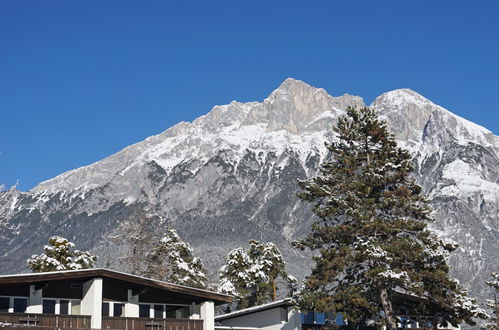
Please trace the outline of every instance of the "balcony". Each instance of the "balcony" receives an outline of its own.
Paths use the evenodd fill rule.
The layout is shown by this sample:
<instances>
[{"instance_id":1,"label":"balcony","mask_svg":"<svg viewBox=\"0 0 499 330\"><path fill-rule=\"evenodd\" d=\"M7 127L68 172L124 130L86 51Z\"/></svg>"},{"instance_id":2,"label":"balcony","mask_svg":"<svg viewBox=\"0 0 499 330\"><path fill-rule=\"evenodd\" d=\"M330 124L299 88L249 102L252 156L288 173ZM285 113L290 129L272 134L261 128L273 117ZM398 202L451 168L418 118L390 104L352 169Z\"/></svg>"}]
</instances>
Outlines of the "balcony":
<instances>
[{"instance_id":1,"label":"balcony","mask_svg":"<svg viewBox=\"0 0 499 330\"><path fill-rule=\"evenodd\" d=\"M50 330L55 329L59 330L76 329L90 329L90 316L76 315L33 314L31 313L0 313L0 329L19 329L42 330ZM203 320L189 319L173 319L151 318L119 317L102 317L102 329L109 329L146 330L158 329L165 330L203 330Z\"/></svg>"},{"instance_id":2,"label":"balcony","mask_svg":"<svg viewBox=\"0 0 499 330\"><path fill-rule=\"evenodd\" d=\"M65 315L43 314L21 313L0 313L0 328L5 329L21 328L24 329L59 329L63 330L68 329L90 329L90 316L76 315Z\"/></svg>"},{"instance_id":3,"label":"balcony","mask_svg":"<svg viewBox=\"0 0 499 330\"><path fill-rule=\"evenodd\" d=\"M139 330L150 330L154 329L169 330L203 330L203 320L193 319L174 319L152 318L119 317L102 317L102 329L116 329Z\"/></svg>"}]
</instances>

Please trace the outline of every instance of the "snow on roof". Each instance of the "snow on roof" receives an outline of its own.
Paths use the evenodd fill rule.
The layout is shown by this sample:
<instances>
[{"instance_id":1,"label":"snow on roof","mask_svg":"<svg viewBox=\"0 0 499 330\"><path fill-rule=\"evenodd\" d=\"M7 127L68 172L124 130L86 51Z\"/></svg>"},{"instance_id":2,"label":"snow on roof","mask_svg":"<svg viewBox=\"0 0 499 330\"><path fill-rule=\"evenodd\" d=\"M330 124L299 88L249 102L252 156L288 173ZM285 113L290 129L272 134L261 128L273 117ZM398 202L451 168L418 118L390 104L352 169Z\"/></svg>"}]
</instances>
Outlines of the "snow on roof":
<instances>
[{"instance_id":1,"label":"snow on roof","mask_svg":"<svg viewBox=\"0 0 499 330\"><path fill-rule=\"evenodd\" d=\"M243 315L249 314L266 310L281 307L285 307L294 306L291 298L286 298L284 299L275 301L265 304L260 305L239 310L221 315L215 316L215 321L219 321L232 318Z\"/></svg>"}]
</instances>

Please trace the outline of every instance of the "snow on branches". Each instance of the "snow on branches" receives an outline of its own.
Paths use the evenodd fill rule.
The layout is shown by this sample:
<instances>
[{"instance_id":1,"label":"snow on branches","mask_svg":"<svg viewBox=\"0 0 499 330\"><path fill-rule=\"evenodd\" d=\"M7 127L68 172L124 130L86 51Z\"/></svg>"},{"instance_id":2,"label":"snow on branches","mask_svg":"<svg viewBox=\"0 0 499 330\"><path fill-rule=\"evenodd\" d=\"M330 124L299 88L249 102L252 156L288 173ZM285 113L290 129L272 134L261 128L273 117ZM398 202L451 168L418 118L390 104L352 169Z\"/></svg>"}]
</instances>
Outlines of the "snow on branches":
<instances>
[{"instance_id":1,"label":"snow on branches","mask_svg":"<svg viewBox=\"0 0 499 330\"><path fill-rule=\"evenodd\" d=\"M28 267L34 272L42 272L66 270L75 270L93 268L97 257L89 252L88 251L72 250L76 245L65 238L58 236L51 236L48 241L48 245L45 245L43 254L33 256L27 260Z\"/></svg>"},{"instance_id":2,"label":"snow on branches","mask_svg":"<svg viewBox=\"0 0 499 330\"><path fill-rule=\"evenodd\" d=\"M147 264L145 272L145 275L152 277L159 277L172 283L201 288L208 287L208 281L205 268L200 258L193 255L193 251L189 244L181 240L174 228L170 227L166 227L162 238L152 246L150 250L146 253L145 258Z\"/></svg>"},{"instance_id":3,"label":"snow on branches","mask_svg":"<svg viewBox=\"0 0 499 330\"><path fill-rule=\"evenodd\" d=\"M483 328L488 329L499 329L499 272L494 272L491 274L492 280L484 282L493 290L493 299L486 299L486 307L492 310L492 316L489 316L487 321L482 325Z\"/></svg>"},{"instance_id":4,"label":"snow on branches","mask_svg":"<svg viewBox=\"0 0 499 330\"><path fill-rule=\"evenodd\" d=\"M427 229L427 223L434 220L425 196L420 193L422 189L410 174L413 170L412 158L408 151L398 147L393 135L387 131L386 123L378 119L374 110L367 108L360 109L348 108L346 116L339 119L335 129L339 139L327 145L332 155L332 159L321 164L320 175L299 182L301 189L300 198L313 204L313 211L319 219L312 227L310 234L294 244L297 248L315 250L321 253L314 258L316 265L301 291L299 301L303 308L325 311L331 310L342 311L352 324L363 326L383 309L385 319L379 321L389 329L397 328L394 306L399 308L401 302L407 303L406 310L412 308L414 313L423 313L430 317L437 317L443 323L459 324L464 321L474 325L473 318L483 316L482 312L472 299L468 298L465 289L449 276L448 257L456 247L445 243ZM401 300L400 292L418 297L419 305Z\"/></svg>"},{"instance_id":5,"label":"snow on branches","mask_svg":"<svg viewBox=\"0 0 499 330\"><path fill-rule=\"evenodd\" d=\"M201 288L209 288L209 282L206 274L207 272L200 258L195 256L193 251L189 244L181 239L174 228L170 226L164 218L150 210L141 211L127 221L123 222L119 229L120 234L112 238L116 243L125 244L126 248L127 271L137 275L140 275L177 284Z\"/></svg>"},{"instance_id":6,"label":"snow on branches","mask_svg":"<svg viewBox=\"0 0 499 330\"><path fill-rule=\"evenodd\" d=\"M297 281L293 276L287 274L284 261L281 253L274 243L264 243L253 240L249 241L250 247L247 252L242 248L235 249L229 252L225 259L225 264L219 270L220 281L218 291L224 293L232 295L236 297L237 303L239 309L262 304L276 299L277 283L278 278L289 288L295 285Z\"/></svg>"}]
</instances>

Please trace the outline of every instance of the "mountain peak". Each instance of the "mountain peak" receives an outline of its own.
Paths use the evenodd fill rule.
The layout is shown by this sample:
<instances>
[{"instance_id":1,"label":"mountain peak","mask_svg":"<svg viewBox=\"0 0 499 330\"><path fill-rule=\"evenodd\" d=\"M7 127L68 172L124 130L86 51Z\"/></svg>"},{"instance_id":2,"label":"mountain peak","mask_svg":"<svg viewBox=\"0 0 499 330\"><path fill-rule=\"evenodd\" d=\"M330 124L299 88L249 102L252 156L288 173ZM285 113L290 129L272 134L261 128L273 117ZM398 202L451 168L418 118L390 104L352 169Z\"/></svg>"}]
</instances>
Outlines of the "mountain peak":
<instances>
[{"instance_id":1,"label":"mountain peak","mask_svg":"<svg viewBox=\"0 0 499 330\"><path fill-rule=\"evenodd\" d=\"M384 93L377 97L373 104L382 105L386 105L391 107L400 108L411 104L420 107L424 107L430 105L436 105L420 94L408 88L404 88L402 89L397 89Z\"/></svg>"},{"instance_id":2,"label":"mountain peak","mask_svg":"<svg viewBox=\"0 0 499 330\"><path fill-rule=\"evenodd\" d=\"M280 96L302 94L312 94L319 91L327 95L327 92L323 89L314 87L300 80L292 78L287 78L280 84L278 88L273 91L269 96L269 99L276 98Z\"/></svg>"},{"instance_id":3,"label":"mountain peak","mask_svg":"<svg viewBox=\"0 0 499 330\"><path fill-rule=\"evenodd\" d=\"M274 131L283 129L292 134L299 134L305 130L317 129L317 126L310 127L310 123L316 120L319 116L324 115L327 117L330 112L340 112L348 106L364 106L362 98L345 94L344 96L334 97L328 94L324 89L314 87L302 81L288 77L279 87L270 94L268 98L264 100L264 109L268 115L269 130Z\"/></svg>"},{"instance_id":4,"label":"mountain peak","mask_svg":"<svg viewBox=\"0 0 499 330\"><path fill-rule=\"evenodd\" d=\"M285 79L278 88L279 89L285 89L291 86L305 86L310 87L312 86L308 84L303 81L290 77L289 77Z\"/></svg>"}]
</instances>

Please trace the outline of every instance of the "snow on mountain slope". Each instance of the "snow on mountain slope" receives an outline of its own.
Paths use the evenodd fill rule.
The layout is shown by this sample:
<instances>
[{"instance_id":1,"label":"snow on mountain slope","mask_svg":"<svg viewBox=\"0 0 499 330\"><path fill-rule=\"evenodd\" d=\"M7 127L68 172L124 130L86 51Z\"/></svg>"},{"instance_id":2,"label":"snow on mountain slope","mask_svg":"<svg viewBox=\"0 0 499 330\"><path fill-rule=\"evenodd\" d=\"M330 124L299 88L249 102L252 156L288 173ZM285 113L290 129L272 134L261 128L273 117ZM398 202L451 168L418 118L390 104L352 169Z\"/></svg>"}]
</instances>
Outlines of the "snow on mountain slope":
<instances>
[{"instance_id":1,"label":"snow on mountain slope","mask_svg":"<svg viewBox=\"0 0 499 330\"><path fill-rule=\"evenodd\" d=\"M109 239L123 221L133 221L133 212L147 204L152 205L176 227L180 235L193 246L212 270L217 267L228 250L243 245L251 238L276 242L290 265L291 273L301 277L306 274L310 257L290 247L290 242L304 235L313 220L309 207L296 199L297 181L315 174L321 161L327 156L324 142L333 136L331 126L348 106L365 106L361 97L347 95L332 97L325 91L293 79L287 79L262 102L234 103L218 106L190 123L182 122L157 135L148 138L94 164L67 172L41 183L30 192L23 193L13 190L0 194L0 257L5 261L0 266L0 272L22 270L25 258L40 249L50 234L67 236L84 248L89 248L101 256L101 263L123 268L116 256L120 251ZM431 198L438 221L431 227L443 237L459 243L462 249L452 258L455 274L477 294L483 294L483 279L499 258L497 246L499 221L499 138L487 130L453 114L409 89L399 89L380 96L371 104L388 123L400 144L413 152L417 178Z\"/></svg>"},{"instance_id":2,"label":"snow on mountain slope","mask_svg":"<svg viewBox=\"0 0 499 330\"><path fill-rule=\"evenodd\" d=\"M232 102L228 105L216 106L206 115L199 117L191 123L182 122L160 134L146 139L94 164L64 173L50 180L41 183L31 191L35 193L72 192L83 192L113 182L122 181L121 177L129 177L140 167L150 161L156 161L168 174L175 166L195 156L202 163L222 149L231 149L241 158L248 149L264 153L271 151L281 154L288 148L299 151L304 158L310 150L318 147L323 153L324 131L332 120L342 114L346 105L364 106L361 98L348 95L337 97L330 96L322 89L317 89L293 79L288 79L262 103L253 102L247 103Z\"/></svg>"}]
</instances>

